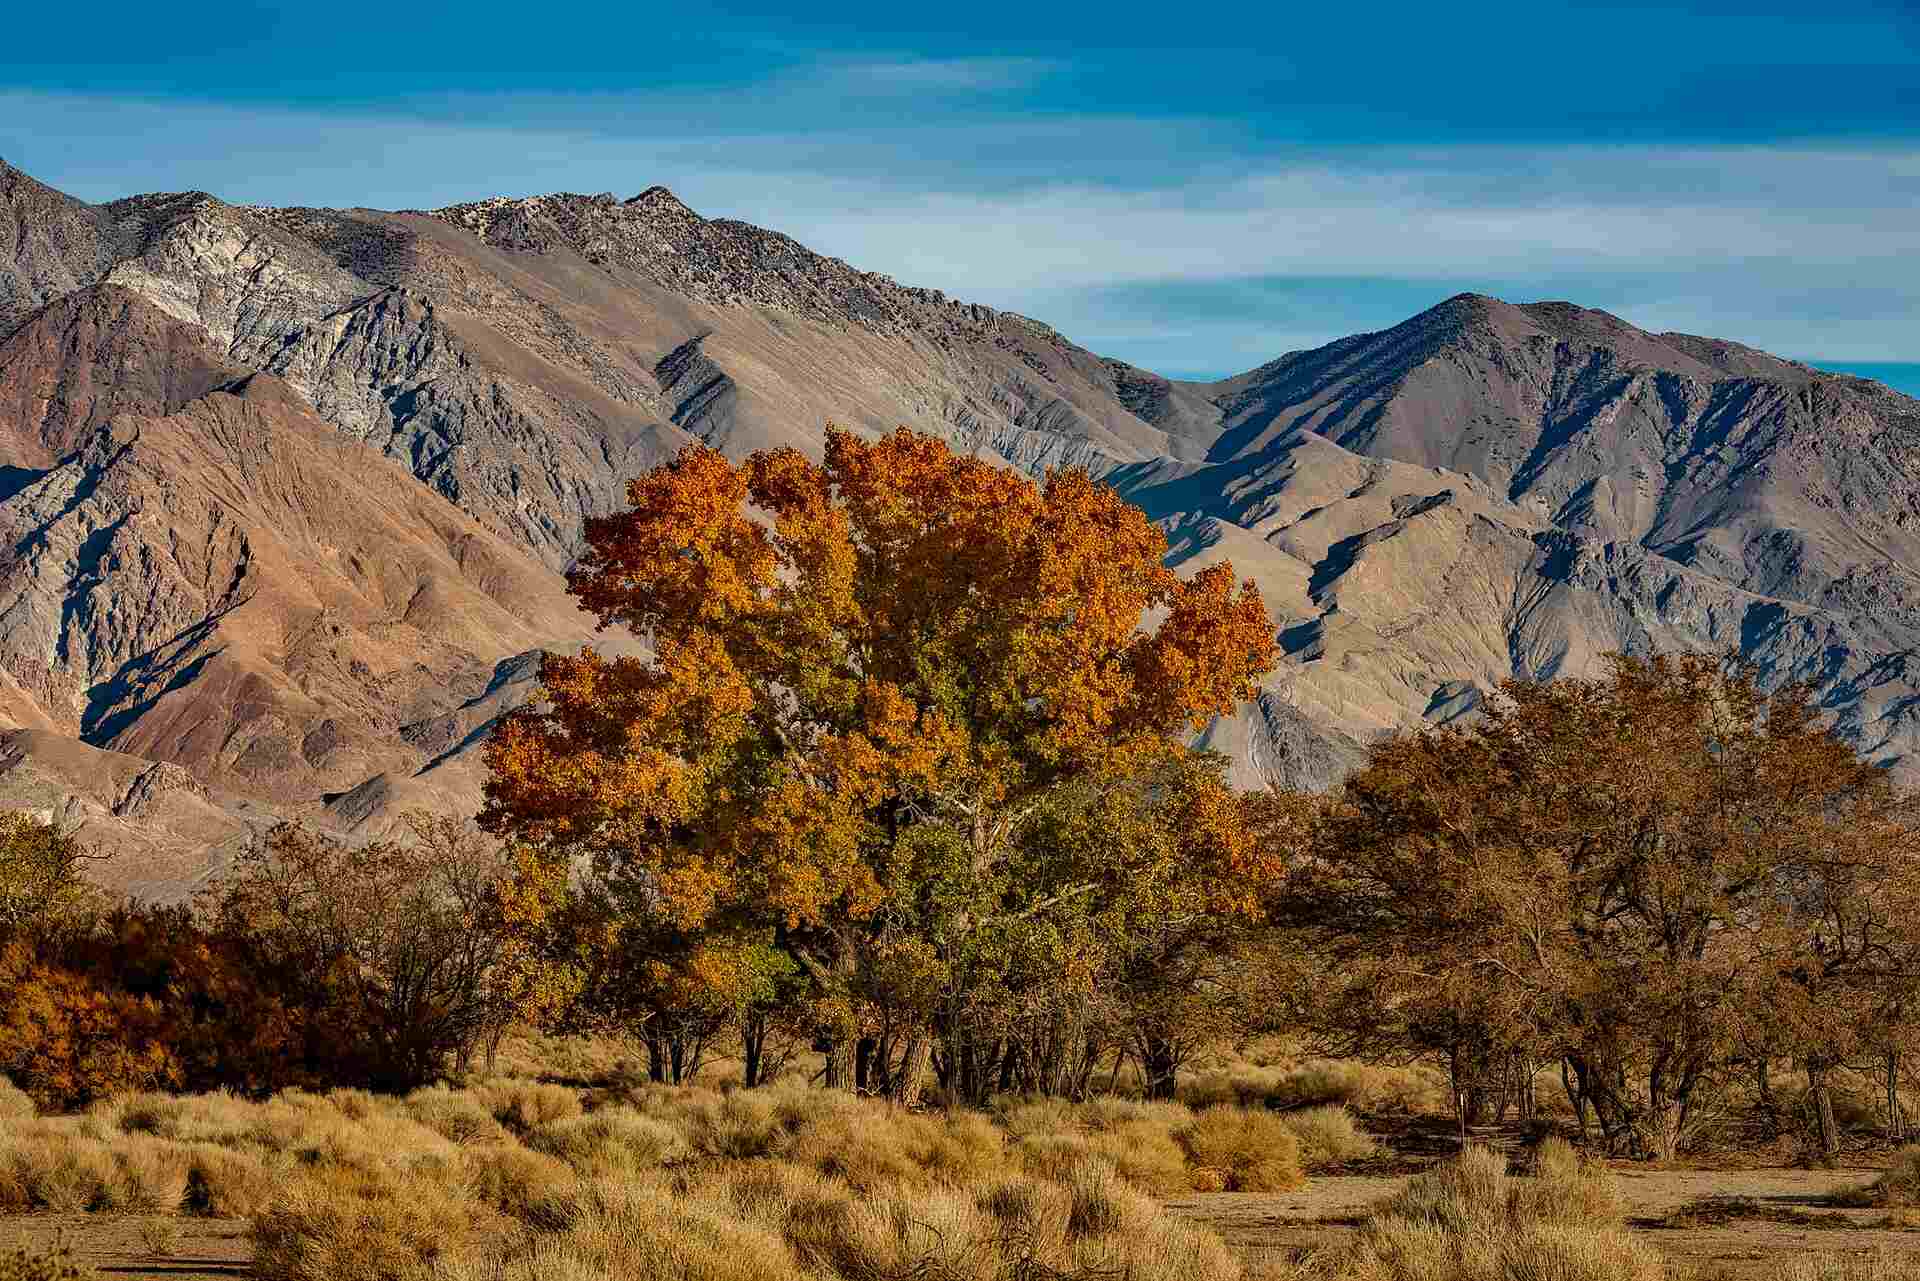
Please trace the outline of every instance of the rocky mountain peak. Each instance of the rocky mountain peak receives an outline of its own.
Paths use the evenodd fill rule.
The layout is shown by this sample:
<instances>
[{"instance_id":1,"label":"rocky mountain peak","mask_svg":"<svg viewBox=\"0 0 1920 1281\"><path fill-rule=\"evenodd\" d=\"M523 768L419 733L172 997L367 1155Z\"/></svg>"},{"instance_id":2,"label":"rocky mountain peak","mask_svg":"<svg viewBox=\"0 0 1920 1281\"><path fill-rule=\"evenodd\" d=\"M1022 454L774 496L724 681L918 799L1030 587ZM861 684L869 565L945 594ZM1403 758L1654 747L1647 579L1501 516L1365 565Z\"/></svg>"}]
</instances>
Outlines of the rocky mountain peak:
<instances>
[{"instance_id":1,"label":"rocky mountain peak","mask_svg":"<svg viewBox=\"0 0 1920 1281\"><path fill-rule=\"evenodd\" d=\"M648 212L661 212L696 218L697 214L674 194L668 187L656 184L629 198L624 202L627 207L635 207Z\"/></svg>"}]
</instances>

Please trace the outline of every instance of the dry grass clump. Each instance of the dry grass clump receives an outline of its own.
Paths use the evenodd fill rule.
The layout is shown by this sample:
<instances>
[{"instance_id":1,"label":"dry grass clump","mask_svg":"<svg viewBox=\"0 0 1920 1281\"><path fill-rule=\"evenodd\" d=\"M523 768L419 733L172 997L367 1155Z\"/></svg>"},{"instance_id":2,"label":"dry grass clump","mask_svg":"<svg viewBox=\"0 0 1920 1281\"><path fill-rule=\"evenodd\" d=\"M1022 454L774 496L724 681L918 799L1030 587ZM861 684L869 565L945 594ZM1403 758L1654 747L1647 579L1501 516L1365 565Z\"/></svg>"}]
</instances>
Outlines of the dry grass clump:
<instances>
[{"instance_id":1,"label":"dry grass clump","mask_svg":"<svg viewBox=\"0 0 1920 1281\"><path fill-rule=\"evenodd\" d=\"M501 1122L474 1095L437 1086L417 1091L406 1098L403 1106L408 1117L453 1143L461 1145L504 1142L508 1136ZM336 1100L344 1115L346 1109Z\"/></svg>"},{"instance_id":2,"label":"dry grass clump","mask_svg":"<svg viewBox=\"0 0 1920 1281\"><path fill-rule=\"evenodd\" d=\"M563 1087L526 1080L508 1080L485 1081L473 1088L472 1094L496 1119L516 1132L523 1133L535 1127L579 1116L583 1110L578 1094Z\"/></svg>"},{"instance_id":3,"label":"dry grass clump","mask_svg":"<svg viewBox=\"0 0 1920 1281\"><path fill-rule=\"evenodd\" d=\"M63 1248L57 1248L50 1252L30 1251L24 1247L18 1247L0 1256L0 1281L91 1281L97 1274L77 1263L70 1252Z\"/></svg>"},{"instance_id":4,"label":"dry grass clump","mask_svg":"<svg viewBox=\"0 0 1920 1281\"><path fill-rule=\"evenodd\" d=\"M1300 1144L1300 1159L1305 1169L1313 1171L1373 1157L1380 1151L1380 1145L1360 1128L1353 1114L1344 1106L1333 1103L1281 1115L1281 1120Z\"/></svg>"},{"instance_id":5,"label":"dry grass clump","mask_svg":"<svg viewBox=\"0 0 1920 1281\"><path fill-rule=\"evenodd\" d=\"M1296 1059L1283 1055L1260 1055L1261 1062L1237 1060L1191 1073L1177 1090L1181 1101L1196 1109L1230 1104L1292 1110L1323 1105L1341 1105L1362 1113L1446 1114L1452 1107L1445 1076L1427 1065L1399 1066L1368 1064L1354 1060Z\"/></svg>"},{"instance_id":6,"label":"dry grass clump","mask_svg":"<svg viewBox=\"0 0 1920 1281\"><path fill-rule=\"evenodd\" d=\"M44 1120L14 1127L0 1139L0 1207L16 1210L35 1209L67 1214L115 1207L126 1195L110 1149L104 1144L78 1136L74 1127Z\"/></svg>"},{"instance_id":7,"label":"dry grass clump","mask_svg":"<svg viewBox=\"0 0 1920 1281\"><path fill-rule=\"evenodd\" d=\"M137 1234L147 1254L157 1259L171 1258L179 1249L183 1236L178 1219L168 1216L156 1216L143 1219L137 1227Z\"/></svg>"},{"instance_id":8,"label":"dry grass clump","mask_svg":"<svg viewBox=\"0 0 1920 1281\"><path fill-rule=\"evenodd\" d=\"M1192 1190L1285 1190L1302 1186L1306 1164L1330 1165L1371 1155L1378 1149L1349 1114L1335 1107L1286 1117L1258 1107L1220 1106L1197 1112L1180 1103L1143 1101L1106 1097L1077 1104L1055 1099L996 1099L996 1115L1024 1169L1055 1181L1090 1159L1105 1159L1133 1188L1162 1197Z\"/></svg>"},{"instance_id":9,"label":"dry grass clump","mask_svg":"<svg viewBox=\"0 0 1920 1281\"><path fill-rule=\"evenodd\" d=\"M0 1121L24 1119L33 1119L37 1114L37 1108L32 1098L23 1091L19 1089L5 1076L0 1076Z\"/></svg>"},{"instance_id":10,"label":"dry grass clump","mask_svg":"<svg viewBox=\"0 0 1920 1281\"><path fill-rule=\"evenodd\" d=\"M155 1213L174 1213L181 1209L190 1181L190 1150L184 1145L166 1141L124 1140L111 1146L111 1155L118 1169L110 1193L115 1208Z\"/></svg>"},{"instance_id":11,"label":"dry grass clump","mask_svg":"<svg viewBox=\"0 0 1920 1281\"><path fill-rule=\"evenodd\" d=\"M513 1219L539 1227L561 1227L571 1213L571 1198L580 1180L573 1168L558 1158L516 1146L506 1145L477 1149L466 1157L464 1173L469 1194L477 1201Z\"/></svg>"},{"instance_id":12,"label":"dry grass clump","mask_svg":"<svg viewBox=\"0 0 1920 1281\"><path fill-rule=\"evenodd\" d=\"M582 1185L574 1217L558 1232L508 1235L474 1252L441 1258L429 1273L436 1281L602 1281L637 1276L693 1281L867 1281L872 1278L921 1277L950 1281L997 1281L1020 1276L1069 1279L1125 1276L1137 1281L1242 1281L1242 1267L1216 1238L1174 1221L1103 1162L1089 1162L1074 1170L1064 1184L1025 1177L994 1179L970 1188L950 1183L888 1187L862 1195L837 1178L776 1158L733 1162L679 1190L598 1181Z\"/></svg>"},{"instance_id":13,"label":"dry grass clump","mask_svg":"<svg viewBox=\"0 0 1920 1281\"><path fill-rule=\"evenodd\" d=\"M1172 1136L1185 1153L1192 1168L1216 1178L1221 1191L1282 1191L1303 1187L1306 1181L1300 1158L1300 1143L1284 1121L1270 1112L1238 1107L1215 1107L1202 1112Z\"/></svg>"},{"instance_id":14,"label":"dry grass clump","mask_svg":"<svg viewBox=\"0 0 1920 1281\"><path fill-rule=\"evenodd\" d=\"M251 1153L223 1148L210 1143L197 1143L189 1146L185 1206L190 1212L215 1217L252 1217L267 1205L281 1188L282 1176Z\"/></svg>"},{"instance_id":15,"label":"dry grass clump","mask_svg":"<svg viewBox=\"0 0 1920 1281\"><path fill-rule=\"evenodd\" d=\"M1289 1110L1326 1104L1339 1104L1362 1113L1444 1114L1452 1110L1448 1087L1443 1074L1423 1064L1405 1067L1361 1063L1353 1060L1311 1059L1289 1067L1265 1096L1269 1105Z\"/></svg>"},{"instance_id":16,"label":"dry grass clump","mask_svg":"<svg viewBox=\"0 0 1920 1281\"><path fill-rule=\"evenodd\" d=\"M686 1155L691 1150L685 1136L671 1124L622 1105L541 1125L525 1135L524 1141L531 1150L559 1158L584 1176L593 1177L634 1173L659 1167Z\"/></svg>"},{"instance_id":17,"label":"dry grass clump","mask_svg":"<svg viewBox=\"0 0 1920 1281\"><path fill-rule=\"evenodd\" d=\"M1620 1199L1604 1166L1583 1161L1562 1141L1549 1140L1536 1178L1511 1179L1502 1155L1478 1147L1410 1181L1400 1193L1381 1205L1363 1226L1357 1241L1310 1260L1304 1272L1320 1281L1508 1281L1523 1277L1553 1278L1557 1281L1666 1281L1667 1267L1660 1253L1624 1230Z\"/></svg>"},{"instance_id":18,"label":"dry grass clump","mask_svg":"<svg viewBox=\"0 0 1920 1281\"><path fill-rule=\"evenodd\" d=\"M466 1196L458 1180L439 1170L408 1175L335 1166L320 1168L292 1182L252 1223L255 1275L275 1281L336 1281L340 1278L407 1278L421 1276L444 1256L475 1248L503 1233L499 1217Z\"/></svg>"}]
</instances>

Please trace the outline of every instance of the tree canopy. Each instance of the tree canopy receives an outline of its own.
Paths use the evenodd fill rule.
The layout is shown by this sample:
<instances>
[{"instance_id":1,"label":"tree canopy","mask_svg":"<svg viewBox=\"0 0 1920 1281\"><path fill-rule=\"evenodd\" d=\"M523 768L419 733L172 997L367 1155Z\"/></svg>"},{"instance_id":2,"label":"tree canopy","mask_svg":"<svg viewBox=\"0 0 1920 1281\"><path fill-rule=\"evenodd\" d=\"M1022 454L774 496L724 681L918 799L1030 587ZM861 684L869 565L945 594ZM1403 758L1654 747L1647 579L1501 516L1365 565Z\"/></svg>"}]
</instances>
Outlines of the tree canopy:
<instances>
[{"instance_id":1,"label":"tree canopy","mask_svg":"<svg viewBox=\"0 0 1920 1281\"><path fill-rule=\"evenodd\" d=\"M1235 708L1277 659L1273 630L1257 590L1222 563L1184 580L1165 567L1166 538L1141 512L1079 471L1055 471L1042 484L904 429L873 442L830 429L822 465L786 448L735 463L698 444L630 486L631 509L593 522L570 589L605 627L624 627L651 647L648 656L549 655L542 669L549 704L511 716L489 740L488 827L579 856L634 884L633 900L676 931L764 925L813 977L824 1002L847 1001L857 953L887 937L896 951L921 949L929 992L944 983L961 939L1008 915L1031 917L1087 891L1061 883L1034 894L1022 839L1053 797L1093 779L1143 778L1188 756L1187 734ZM1227 842L1235 857L1258 858L1252 842Z\"/></svg>"}]
</instances>

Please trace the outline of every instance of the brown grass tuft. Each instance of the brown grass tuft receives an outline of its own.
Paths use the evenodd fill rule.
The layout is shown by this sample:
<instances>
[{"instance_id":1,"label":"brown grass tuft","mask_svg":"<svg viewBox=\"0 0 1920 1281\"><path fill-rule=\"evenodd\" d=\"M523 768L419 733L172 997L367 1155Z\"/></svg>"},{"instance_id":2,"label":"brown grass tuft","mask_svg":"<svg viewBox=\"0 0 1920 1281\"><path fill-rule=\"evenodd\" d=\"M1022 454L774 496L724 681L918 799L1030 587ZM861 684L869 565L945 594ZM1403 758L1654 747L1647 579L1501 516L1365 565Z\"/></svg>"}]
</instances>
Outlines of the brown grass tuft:
<instances>
[{"instance_id":1,"label":"brown grass tuft","mask_svg":"<svg viewBox=\"0 0 1920 1281\"><path fill-rule=\"evenodd\" d=\"M1284 1122L1272 1113L1237 1107L1218 1107L1204 1111L1173 1136L1195 1169L1214 1172L1227 1191L1285 1191L1305 1186L1306 1178L1301 1166L1299 1142Z\"/></svg>"}]
</instances>

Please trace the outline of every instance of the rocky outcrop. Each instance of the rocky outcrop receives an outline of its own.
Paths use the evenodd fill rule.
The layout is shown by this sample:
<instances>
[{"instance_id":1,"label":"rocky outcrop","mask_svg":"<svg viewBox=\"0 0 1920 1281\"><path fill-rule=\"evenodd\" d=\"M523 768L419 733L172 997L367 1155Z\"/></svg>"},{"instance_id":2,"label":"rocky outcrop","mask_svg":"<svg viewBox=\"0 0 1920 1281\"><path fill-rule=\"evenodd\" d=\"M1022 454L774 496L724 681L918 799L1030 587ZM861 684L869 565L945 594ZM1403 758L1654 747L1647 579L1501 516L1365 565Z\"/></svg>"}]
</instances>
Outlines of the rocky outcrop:
<instances>
[{"instance_id":1,"label":"rocky outcrop","mask_svg":"<svg viewBox=\"0 0 1920 1281\"><path fill-rule=\"evenodd\" d=\"M43 185L0 159L0 336L6 335L44 304L99 280L125 249L108 214Z\"/></svg>"},{"instance_id":2,"label":"rocky outcrop","mask_svg":"<svg viewBox=\"0 0 1920 1281\"><path fill-rule=\"evenodd\" d=\"M401 727L459 705L488 687L499 655L585 636L557 577L515 545L477 525L402 470L317 418L283 383L259 375L161 417L117 416L71 455L0 505L0 663L52 726L91 745L182 766L204 783L270 801L298 802L351 787L379 769L418 769L428 758L403 737Z\"/></svg>"}]
</instances>

